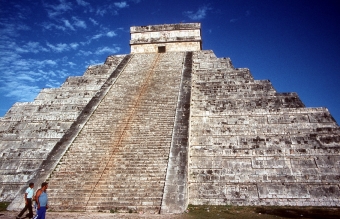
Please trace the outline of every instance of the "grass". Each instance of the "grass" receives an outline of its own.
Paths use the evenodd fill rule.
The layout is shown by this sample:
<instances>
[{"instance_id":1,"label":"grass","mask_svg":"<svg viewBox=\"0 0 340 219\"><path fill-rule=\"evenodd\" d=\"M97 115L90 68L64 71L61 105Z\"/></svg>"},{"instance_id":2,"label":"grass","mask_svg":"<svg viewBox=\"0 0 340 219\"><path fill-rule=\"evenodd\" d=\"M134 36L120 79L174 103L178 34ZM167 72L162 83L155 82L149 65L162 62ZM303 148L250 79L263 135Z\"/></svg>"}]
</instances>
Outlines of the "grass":
<instances>
[{"instance_id":1,"label":"grass","mask_svg":"<svg viewBox=\"0 0 340 219\"><path fill-rule=\"evenodd\" d=\"M10 203L11 202L0 202L0 213L2 211L6 211L6 209Z\"/></svg>"},{"instance_id":2,"label":"grass","mask_svg":"<svg viewBox=\"0 0 340 219\"><path fill-rule=\"evenodd\" d=\"M183 218L188 219L192 218L197 219L209 219L207 218L216 219L241 219L255 219L259 218L264 219L269 219L300 218L304 218L317 219L321 218L326 219L340 219L340 208L318 207L286 207L264 206L203 206L196 206L190 205L188 208L186 213Z\"/></svg>"}]
</instances>

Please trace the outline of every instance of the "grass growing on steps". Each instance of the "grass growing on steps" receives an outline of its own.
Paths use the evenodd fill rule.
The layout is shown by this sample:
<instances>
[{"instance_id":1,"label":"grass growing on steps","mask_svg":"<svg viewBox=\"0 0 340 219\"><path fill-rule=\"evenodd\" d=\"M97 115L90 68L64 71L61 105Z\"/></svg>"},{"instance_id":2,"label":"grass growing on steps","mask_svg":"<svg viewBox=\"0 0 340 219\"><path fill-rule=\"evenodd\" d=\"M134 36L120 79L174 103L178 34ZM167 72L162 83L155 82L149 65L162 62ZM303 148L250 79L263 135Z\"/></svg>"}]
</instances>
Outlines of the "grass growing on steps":
<instances>
[{"instance_id":1,"label":"grass growing on steps","mask_svg":"<svg viewBox=\"0 0 340 219\"><path fill-rule=\"evenodd\" d=\"M0 202L0 213L2 211L6 211L6 209L10 203L11 202Z\"/></svg>"},{"instance_id":2,"label":"grass growing on steps","mask_svg":"<svg viewBox=\"0 0 340 219\"><path fill-rule=\"evenodd\" d=\"M265 219L269 219L300 218L306 218L315 219L319 218L328 219L336 219L340 218L340 208L338 207L330 208L332 207L292 207L262 206L213 206L209 205L203 206L197 206L189 205L187 209L187 213L183 215L185 219L189 218L200 219L214 218L218 219L222 218L229 219L254 219L258 218Z\"/></svg>"}]
</instances>

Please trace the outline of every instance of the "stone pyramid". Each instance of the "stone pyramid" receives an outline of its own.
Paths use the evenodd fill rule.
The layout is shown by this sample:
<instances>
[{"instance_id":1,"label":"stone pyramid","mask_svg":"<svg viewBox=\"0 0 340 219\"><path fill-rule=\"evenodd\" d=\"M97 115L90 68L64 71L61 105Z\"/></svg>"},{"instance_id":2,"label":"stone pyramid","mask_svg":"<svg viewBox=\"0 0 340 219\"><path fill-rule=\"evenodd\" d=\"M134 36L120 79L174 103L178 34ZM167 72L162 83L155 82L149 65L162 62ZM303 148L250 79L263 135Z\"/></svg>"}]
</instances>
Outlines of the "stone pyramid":
<instances>
[{"instance_id":1,"label":"stone pyramid","mask_svg":"<svg viewBox=\"0 0 340 219\"><path fill-rule=\"evenodd\" d=\"M131 54L109 56L103 65L90 66L82 77L69 77L60 88L42 90L33 102L17 103L0 120L0 186L0 201L10 201L9 210L21 208L23 191L29 182L34 181L37 185L48 180L50 205L53 210L66 211L106 211L168 213L182 213L189 204L231 205L322 206L340 206L340 129L326 108L306 108L296 93L277 93L268 80L255 80L247 68L234 68L229 58L217 58L211 50L202 50L201 23L174 24L131 27Z\"/></svg>"}]
</instances>

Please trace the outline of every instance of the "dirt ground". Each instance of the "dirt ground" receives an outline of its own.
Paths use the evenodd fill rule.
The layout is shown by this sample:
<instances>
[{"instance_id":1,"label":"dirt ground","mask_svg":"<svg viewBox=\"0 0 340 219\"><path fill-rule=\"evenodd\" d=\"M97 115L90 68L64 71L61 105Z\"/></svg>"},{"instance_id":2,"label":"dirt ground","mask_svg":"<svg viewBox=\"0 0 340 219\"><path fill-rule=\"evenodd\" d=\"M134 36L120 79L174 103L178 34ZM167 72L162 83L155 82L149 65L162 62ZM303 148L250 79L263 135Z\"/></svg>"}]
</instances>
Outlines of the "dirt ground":
<instances>
[{"instance_id":1,"label":"dirt ground","mask_svg":"<svg viewBox=\"0 0 340 219\"><path fill-rule=\"evenodd\" d=\"M209 218L214 219L276 219L294 218L315 219L340 219L340 207L284 207L264 206L214 206L191 206L190 204L185 213L181 214L166 215L138 213L115 213L93 212L54 212L48 211L46 214L46 219L104 219L108 218L112 219L116 218L127 219L135 219L139 218L152 219L205 219ZM7 211L0 211L0 219L14 219L19 212Z\"/></svg>"},{"instance_id":2,"label":"dirt ground","mask_svg":"<svg viewBox=\"0 0 340 219\"><path fill-rule=\"evenodd\" d=\"M163 215L155 214L157 215L130 213L132 214L126 213L112 213L92 212L47 212L46 215L46 219L109 219L107 218L113 219L117 218L125 219L150 218L172 219L181 218L181 216L179 215ZM4 212L0 212L0 219L15 219L19 212L7 211L2 211Z\"/></svg>"}]
</instances>

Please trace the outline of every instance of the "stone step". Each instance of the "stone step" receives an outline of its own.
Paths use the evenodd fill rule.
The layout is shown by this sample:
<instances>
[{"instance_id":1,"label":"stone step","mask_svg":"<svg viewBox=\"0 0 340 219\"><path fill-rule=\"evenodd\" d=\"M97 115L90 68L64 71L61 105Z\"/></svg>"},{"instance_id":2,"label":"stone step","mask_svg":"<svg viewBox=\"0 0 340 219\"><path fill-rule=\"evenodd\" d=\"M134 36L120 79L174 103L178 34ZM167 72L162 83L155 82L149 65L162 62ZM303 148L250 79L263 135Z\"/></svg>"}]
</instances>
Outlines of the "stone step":
<instances>
[{"instance_id":1,"label":"stone step","mask_svg":"<svg viewBox=\"0 0 340 219\"><path fill-rule=\"evenodd\" d=\"M64 193L62 197L75 194L85 197L92 193L88 205L90 210L94 206L103 206L100 208L108 210L114 205L123 207L129 205L159 209L161 202L172 135L173 124L175 117L174 110L177 104L177 98L182 68L182 57L177 55L172 59L177 62L168 61L162 64L162 59L168 60L167 54L163 55L151 54L135 55L112 87L112 92L108 93L67 152L52 175L49 188L54 188L52 202L63 203L58 198L58 194ZM128 76L142 65L151 64L158 55L158 61L155 66L144 66L145 71L140 72L132 77ZM109 107L113 101L117 106ZM116 198L120 203L111 201ZM72 201L76 207L78 201ZM148 72L153 68L155 72ZM156 207L153 200L157 200ZM63 180L68 176L69 180ZM69 193L62 191L66 189Z\"/></svg>"}]
</instances>

